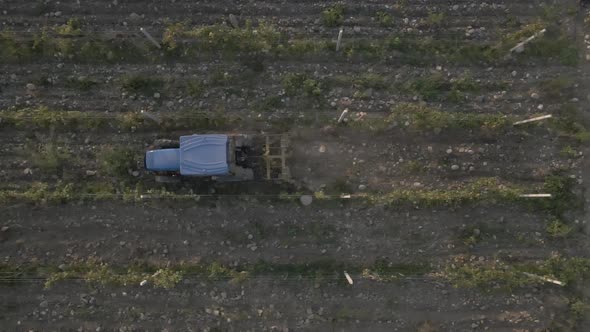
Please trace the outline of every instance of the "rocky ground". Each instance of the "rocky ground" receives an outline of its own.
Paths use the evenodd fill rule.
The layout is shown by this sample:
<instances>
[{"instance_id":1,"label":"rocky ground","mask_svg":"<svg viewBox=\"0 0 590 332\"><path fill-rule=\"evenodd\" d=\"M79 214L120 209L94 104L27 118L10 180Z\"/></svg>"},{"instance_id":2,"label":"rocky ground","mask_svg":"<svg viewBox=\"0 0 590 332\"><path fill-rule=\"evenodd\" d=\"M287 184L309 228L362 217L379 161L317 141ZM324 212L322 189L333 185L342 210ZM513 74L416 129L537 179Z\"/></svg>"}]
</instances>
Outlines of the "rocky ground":
<instances>
[{"instance_id":1,"label":"rocky ground","mask_svg":"<svg viewBox=\"0 0 590 332\"><path fill-rule=\"evenodd\" d=\"M0 37L0 203L4 214L0 220L0 331L71 331L586 331L590 326L588 198L583 195L588 178L588 145L583 136L586 112L588 13L571 0L534 5L526 1L454 2L419 1L340 3L256 1L108 1L6 1L0 3L3 33ZM289 164L294 180L293 186L187 184L163 187L143 170L142 152L156 139L195 132L288 132L291 137ZM155 282L102 282L108 272L69 274L48 288L45 282L81 264L103 264L122 276L138 267L155 266L162 269L204 265L251 272L246 279L186 270L171 287L159 287ZM176 36L177 49L165 38L177 22L189 28L208 26L246 32L247 19L253 22L252 41L264 33L281 35L267 50L243 51L242 40L220 28L207 35ZM125 115L136 116L141 109L156 117L239 118L213 126L163 128L136 120L129 126L116 123ZM525 38L545 23L549 32L533 49L511 58L485 58L481 49L469 49L476 57L452 51L475 45L501 50ZM521 193L551 193L555 196L546 205L509 196L447 202L475 182L493 179L495 188L477 187L473 197L517 187ZM523 276L513 265L537 272L553 257L577 258L580 265L551 270L550 279L568 278L565 286L530 278L512 288L497 286ZM124 199L126 190L163 190L170 199ZM68 111L113 122L93 129L87 122L63 120ZM479 266L497 267L473 277L450 278L450 271ZM527 126L512 126L513 121L550 113L554 119ZM69 185L76 189L56 201L48 198L46 191ZM431 46L397 47L396 35L406 42L436 40L439 44ZM140 31L145 27L164 48L156 49ZM295 43L325 45L316 50L286 48ZM174 194L191 192L203 195L188 201L176 200ZM344 27L342 51L334 52L339 26ZM83 51L87 41L114 48ZM379 262L388 262L389 275L376 273ZM103 188L115 190L117 195L100 198ZM345 107L351 111L341 124L336 121ZM298 199L308 193L314 200L309 206ZM123 165L114 169L104 162L106 157ZM398 197L388 203L365 197ZM270 270L256 272L255 266L268 266ZM550 186L557 177L563 187ZM423 119L414 113L428 109ZM33 111L46 106L48 114ZM273 27L266 32L259 22Z\"/></svg>"}]
</instances>

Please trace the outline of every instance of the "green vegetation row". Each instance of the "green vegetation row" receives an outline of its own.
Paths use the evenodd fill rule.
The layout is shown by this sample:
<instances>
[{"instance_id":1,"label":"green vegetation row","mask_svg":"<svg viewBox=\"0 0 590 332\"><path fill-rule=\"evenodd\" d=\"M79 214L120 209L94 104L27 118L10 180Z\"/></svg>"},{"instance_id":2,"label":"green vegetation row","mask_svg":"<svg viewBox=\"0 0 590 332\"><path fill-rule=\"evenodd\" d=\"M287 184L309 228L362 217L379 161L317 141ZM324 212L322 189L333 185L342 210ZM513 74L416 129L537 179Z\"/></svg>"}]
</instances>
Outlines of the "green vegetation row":
<instances>
[{"instance_id":1,"label":"green vegetation row","mask_svg":"<svg viewBox=\"0 0 590 332\"><path fill-rule=\"evenodd\" d=\"M249 21L241 28L233 28L222 24L193 28L181 23L172 24L165 30L162 40L164 56L189 59L212 53L233 57L239 54L252 54L286 58L335 54L335 42L331 40L289 38L272 25L261 23L255 27ZM494 63L503 59L511 47L545 27L541 22L520 27L517 32L508 35L498 42L481 44L444 40L426 37L421 38L398 36L375 39L358 39L346 40L341 50L346 59L360 56L377 59L396 59L411 64L427 64L436 59L462 63ZM161 58L160 51L148 46L140 46L128 39L102 39L98 36L76 37L83 32L76 22L68 22L69 27L57 31L59 37L50 37L47 31L40 33L29 40L19 40L12 33L5 31L0 34L0 62L29 62L41 57L52 58L57 57L63 61L90 62L155 61ZM520 58L525 59L530 57L545 58L554 58L566 65L576 65L578 58L574 40L567 37L559 27L547 26L548 32L541 38L529 44Z\"/></svg>"},{"instance_id":2,"label":"green vegetation row","mask_svg":"<svg viewBox=\"0 0 590 332\"><path fill-rule=\"evenodd\" d=\"M86 130L99 130L107 128L113 128L123 130L158 130L207 129L212 130L226 128L240 121L239 117L232 117L220 114L209 114L198 111L181 111L165 115L159 114L155 120L139 112L111 113L102 113L78 111L51 110L45 107L27 108L15 110L0 110L0 128L29 129Z\"/></svg>"},{"instance_id":3,"label":"green vegetation row","mask_svg":"<svg viewBox=\"0 0 590 332\"><path fill-rule=\"evenodd\" d=\"M454 206L482 202L514 203L531 204L552 213L557 216L570 209L579 208L579 200L573 193L574 179L564 176L554 175L546 178L543 188L521 187L511 184L505 184L494 178L483 178L467 184L444 190L429 190L423 189L407 190L403 189L384 193L365 193L353 195L349 198L342 198L338 195L327 195L322 192L315 193L316 198L320 201L342 200L372 205L383 205L391 207L406 206ZM133 187L123 185L115 186L106 182L86 182L82 183L59 183L51 185L44 183L34 183L26 189L5 189L0 191L0 205L15 203L44 204L56 204L85 201L99 201L123 199L125 201L144 201L146 197L150 197L167 200L193 201L208 197L218 198L225 197L225 194L213 195L202 195L177 192L158 187L152 188L147 188L139 182ZM552 199L533 200L519 198L520 193L528 193L538 190L554 195ZM264 197L288 201L297 200L303 193L288 193L277 195L258 195ZM240 195L231 194L230 196L240 197Z\"/></svg>"},{"instance_id":4,"label":"green vegetation row","mask_svg":"<svg viewBox=\"0 0 590 332\"><path fill-rule=\"evenodd\" d=\"M172 288L184 279L191 279L215 281L227 281L234 284L238 284L250 278L263 277L306 279L319 283L335 283L346 285L345 271L356 278L360 277L383 282L390 282L409 277L423 276L443 279L458 287L481 288L488 291L497 290L508 290L541 284L545 282L526 273L561 281L567 286L577 283L590 274L590 259L579 257L567 258L555 255L543 261L509 264L496 259L486 262L472 262L461 256L455 258L448 266L438 270L428 264L394 264L383 258L367 265L354 265L327 259L308 263L282 264L260 261L254 264L231 267L225 266L217 262L192 264L182 263L176 265L156 266L141 262L136 262L127 267L115 266L93 260L61 266L23 265L14 266L5 264L0 266L0 283L11 284L33 280L45 281L45 287L50 287L56 283L67 280L80 280L97 285L130 286L139 286L144 280L152 287Z\"/></svg>"},{"instance_id":5,"label":"green vegetation row","mask_svg":"<svg viewBox=\"0 0 590 332\"><path fill-rule=\"evenodd\" d=\"M395 126L418 131L433 131L437 132L447 130L479 130L483 134L498 134L506 132L514 128L513 123L522 119L515 116L501 114L457 112L447 111L431 107L418 103L401 103L393 107L389 115L384 118L367 118L362 121L351 122L351 126L381 131ZM547 121L518 126L519 130L539 126L545 126L560 136L579 142L584 142L590 139L590 131L580 122L581 114L578 108L570 104L566 104L553 114L554 118Z\"/></svg>"},{"instance_id":6,"label":"green vegetation row","mask_svg":"<svg viewBox=\"0 0 590 332\"><path fill-rule=\"evenodd\" d=\"M471 261L466 257L461 256L456 258L440 275L444 276L445 278L458 287L476 287L491 291L501 289L505 289L510 290L526 286L532 286L544 283L547 281L530 277L527 273L552 279L562 282L566 285L569 285L581 282L590 275L590 259L581 257L571 257L553 256L546 260L537 262L516 263L510 264L495 259L483 262L475 261Z\"/></svg>"},{"instance_id":7,"label":"green vegetation row","mask_svg":"<svg viewBox=\"0 0 590 332\"><path fill-rule=\"evenodd\" d=\"M294 264L281 264L259 261L255 264L232 267L225 266L217 262L192 264L183 263L173 266L157 266L137 262L127 267L114 266L93 260L58 267L35 265L24 266L0 265L0 283L9 284L14 284L20 281L37 280L43 280L48 288L58 282L66 280L82 280L91 284L123 286L139 286L144 279L150 286L166 288L172 288L184 278L191 279L215 281L228 281L232 283L241 283L249 278L262 277L268 277L302 279L309 279L317 283L322 282L333 282L344 277L342 272L346 271L352 274L361 274L382 280L395 280L408 276L429 274L431 268L426 264L393 264L384 259L379 259L372 264L364 266L352 265L328 259L308 263Z\"/></svg>"},{"instance_id":8,"label":"green vegetation row","mask_svg":"<svg viewBox=\"0 0 590 332\"><path fill-rule=\"evenodd\" d=\"M107 128L122 130L152 131L181 130L229 130L244 124L256 121L244 116L223 114L214 112L208 113L191 110L186 110L164 114L159 113L154 117L137 112L113 113L101 113L78 111L51 110L45 107L0 111L0 127L27 130L49 129L58 130L101 130ZM421 104L409 103L402 103L395 106L386 117L368 117L360 121L350 121L350 126L381 130L389 128L394 124L402 126L407 122L407 128L424 131L439 130L478 129L501 133L509 130L514 122L521 119L511 116L499 114L456 112L444 111ZM560 135L567 136L582 141L590 139L590 133L579 121L580 111L572 105L565 105L551 120L527 126L542 126L546 124ZM296 125L311 125L316 122L325 123L335 120L326 113L318 115L318 120L312 120L311 116L304 119L296 115L264 120L267 126L280 130L287 130Z\"/></svg>"}]
</instances>

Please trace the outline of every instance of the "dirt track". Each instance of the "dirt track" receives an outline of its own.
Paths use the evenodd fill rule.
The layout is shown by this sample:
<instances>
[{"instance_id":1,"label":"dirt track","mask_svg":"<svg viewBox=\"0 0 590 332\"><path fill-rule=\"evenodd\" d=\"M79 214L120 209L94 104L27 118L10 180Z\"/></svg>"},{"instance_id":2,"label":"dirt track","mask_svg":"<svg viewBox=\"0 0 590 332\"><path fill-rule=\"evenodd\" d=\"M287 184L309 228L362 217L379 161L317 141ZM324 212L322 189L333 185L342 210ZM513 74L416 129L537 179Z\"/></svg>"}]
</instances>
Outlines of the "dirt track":
<instances>
[{"instance_id":1,"label":"dirt track","mask_svg":"<svg viewBox=\"0 0 590 332\"><path fill-rule=\"evenodd\" d=\"M140 56L121 59L83 59L58 53L19 57L0 51L0 109L46 106L53 110L79 110L99 117L148 110L162 117L199 110L211 117L233 115L247 120L223 129L248 132L273 131L267 119L282 120L293 136L290 165L300 191L333 194L385 194L399 190L454 190L477 179L492 178L539 193L548 176L557 173L573 179L573 192L580 199L588 180L588 146L548 124L488 131L477 127L455 129L431 128L415 130L414 123L395 122L380 131L354 121L354 114L365 111L368 119L385 118L394 107L410 102L448 114L503 115L517 120L541 114L566 115L566 107L578 108L587 119L587 64L585 60L586 10L575 16L575 1L555 1L556 7L541 7L525 1L496 1L489 3L418 1L357 3L343 0L344 52L335 53L332 46L339 27L326 27L321 18L327 4L310 1L173 1L164 5L158 1L48 2L7 0L0 3L0 18L17 42L30 43L43 29L56 40L127 42L129 54L140 51ZM575 300L590 304L587 281L581 279L563 288L549 283L506 290L455 287L435 273L447 270L458 255L480 263L538 264L552 256L590 258L588 205L558 213L517 203L495 201L455 206L415 207L411 204L391 207L340 200L315 201L309 206L256 196L255 187L242 197L204 197L198 202L154 201L137 202L103 201L55 205L12 202L1 209L0 331L148 331L566 331L588 331L590 312L575 316L571 307ZM0 121L0 189L24 189L35 183L106 183L118 186L160 188L142 168L141 153L155 138L189 133L175 130L124 130L115 126L88 130L75 127L18 129ZM44 278L9 274L8 268L53 267L95 260L123 269L137 262L163 266L184 263L216 262L228 266L246 266L258 263L302 265L325 261L352 266L367 266L380 259L397 264L427 265L434 273L401 277L394 281L377 281L355 272L353 286L347 284L341 271L324 280L303 276L255 275L240 284L188 274L172 289L133 285L96 285L73 278L44 289ZM284 39L328 42L330 49L299 56L269 53L252 54L203 52L193 56L169 55L150 46L138 29L145 26L159 42L169 24L186 21L188 27L229 23L228 14L236 14L241 26L248 20L271 23ZM547 57L526 54L493 62L453 60L444 48L414 60L398 49L374 54L354 43L400 36L412 40L432 39L457 46L496 44L531 23L553 22L578 45L580 64L565 64L563 53ZM137 152L129 175L114 176L102 170L98 152L113 145ZM76 157L53 173L46 170L31 154L48 142ZM132 75L157 79L156 88L127 92L124 81ZM292 94L285 79L297 73L320 93L300 87ZM552 236L546 226L557 218L572 229L566 237ZM71 18L79 18L81 33L63 36L55 32ZM335 123L345 104L351 111L348 125ZM184 47L199 42L189 38L178 42ZM11 44L0 38L6 50ZM456 84L463 79L467 88Z\"/></svg>"}]
</instances>

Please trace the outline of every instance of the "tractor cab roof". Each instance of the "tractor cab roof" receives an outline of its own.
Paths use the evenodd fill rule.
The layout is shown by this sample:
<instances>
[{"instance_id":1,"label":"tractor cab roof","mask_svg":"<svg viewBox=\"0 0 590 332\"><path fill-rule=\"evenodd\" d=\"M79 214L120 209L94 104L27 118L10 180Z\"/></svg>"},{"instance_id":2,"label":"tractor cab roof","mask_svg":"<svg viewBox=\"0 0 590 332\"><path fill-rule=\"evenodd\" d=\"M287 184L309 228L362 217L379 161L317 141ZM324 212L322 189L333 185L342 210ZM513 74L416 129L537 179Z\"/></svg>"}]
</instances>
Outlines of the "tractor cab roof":
<instances>
[{"instance_id":1,"label":"tractor cab roof","mask_svg":"<svg viewBox=\"0 0 590 332\"><path fill-rule=\"evenodd\" d=\"M208 134L204 135L189 135L180 137L180 175L199 176L225 175L229 173L228 154L228 136L219 134Z\"/></svg>"}]
</instances>

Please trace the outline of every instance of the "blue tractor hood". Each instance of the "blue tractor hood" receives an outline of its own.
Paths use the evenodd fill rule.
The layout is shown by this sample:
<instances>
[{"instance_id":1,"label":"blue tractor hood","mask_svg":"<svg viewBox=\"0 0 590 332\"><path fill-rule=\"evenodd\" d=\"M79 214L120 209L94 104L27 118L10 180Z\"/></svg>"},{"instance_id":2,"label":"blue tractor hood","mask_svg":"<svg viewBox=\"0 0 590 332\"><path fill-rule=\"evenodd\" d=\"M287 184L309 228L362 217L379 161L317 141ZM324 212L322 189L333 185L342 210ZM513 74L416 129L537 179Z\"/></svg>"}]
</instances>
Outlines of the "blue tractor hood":
<instances>
[{"instance_id":1,"label":"blue tractor hood","mask_svg":"<svg viewBox=\"0 0 590 332\"><path fill-rule=\"evenodd\" d=\"M228 153L228 135L209 134L207 135L189 135L180 137L180 174L188 176L201 176L224 175L229 174Z\"/></svg>"},{"instance_id":2,"label":"blue tractor hood","mask_svg":"<svg viewBox=\"0 0 590 332\"><path fill-rule=\"evenodd\" d=\"M154 171L165 171L178 172L180 168L179 162L180 160L180 153L179 149L160 149L156 150L151 150L146 152L145 157L145 166L147 170Z\"/></svg>"}]
</instances>

